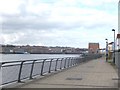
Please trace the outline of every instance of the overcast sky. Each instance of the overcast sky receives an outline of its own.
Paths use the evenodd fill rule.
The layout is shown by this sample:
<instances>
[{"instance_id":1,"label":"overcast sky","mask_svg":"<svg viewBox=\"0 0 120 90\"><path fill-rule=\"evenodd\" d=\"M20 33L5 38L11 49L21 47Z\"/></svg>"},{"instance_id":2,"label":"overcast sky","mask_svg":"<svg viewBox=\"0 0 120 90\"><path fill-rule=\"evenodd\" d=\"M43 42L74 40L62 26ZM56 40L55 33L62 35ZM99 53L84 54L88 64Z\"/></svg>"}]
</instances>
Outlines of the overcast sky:
<instances>
[{"instance_id":1,"label":"overcast sky","mask_svg":"<svg viewBox=\"0 0 120 90\"><path fill-rule=\"evenodd\" d=\"M0 0L0 16L1 14L0 21L1 32L0 35L0 44L8 44L21 45L25 45L29 44L29 45L60 46L68 46L73 47L86 48L88 47L88 43L91 42L100 43L100 47L103 48L105 47L105 38L109 38L109 42L113 42L113 32L111 31L113 28L116 29L116 33L117 33L118 25L118 1L120 0Z\"/></svg>"}]
</instances>

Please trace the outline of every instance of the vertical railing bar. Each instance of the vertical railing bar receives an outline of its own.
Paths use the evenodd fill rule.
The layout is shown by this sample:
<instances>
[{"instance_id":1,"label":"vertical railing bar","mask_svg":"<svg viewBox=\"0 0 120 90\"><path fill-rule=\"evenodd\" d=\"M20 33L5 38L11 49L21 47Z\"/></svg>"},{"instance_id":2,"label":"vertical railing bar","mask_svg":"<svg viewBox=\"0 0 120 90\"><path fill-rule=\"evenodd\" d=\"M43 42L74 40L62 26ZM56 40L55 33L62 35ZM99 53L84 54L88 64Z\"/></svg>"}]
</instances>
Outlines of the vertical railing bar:
<instances>
[{"instance_id":1,"label":"vertical railing bar","mask_svg":"<svg viewBox=\"0 0 120 90\"><path fill-rule=\"evenodd\" d=\"M78 64L78 59L76 57L77 62L77 66Z\"/></svg>"},{"instance_id":2,"label":"vertical railing bar","mask_svg":"<svg viewBox=\"0 0 120 90\"><path fill-rule=\"evenodd\" d=\"M73 57L71 58L71 62L70 66L72 66L72 61Z\"/></svg>"},{"instance_id":3,"label":"vertical railing bar","mask_svg":"<svg viewBox=\"0 0 120 90\"><path fill-rule=\"evenodd\" d=\"M2 68L2 64L3 64L1 61L0 66L0 70Z\"/></svg>"},{"instance_id":4,"label":"vertical railing bar","mask_svg":"<svg viewBox=\"0 0 120 90\"><path fill-rule=\"evenodd\" d=\"M62 69L62 62L64 58L62 58L61 61L60 65L60 69Z\"/></svg>"},{"instance_id":5,"label":"vertical railing bar","mask_svg":"<svg viewBox=\"0 0 120 90\"><path fill-rule=\"evenodd\" d=\"M81 59L79 57L79 61L81 64Z\"/></svg>"},{"instance_id":6,"label":"vertical railing bar","mask_svg":"<svg viewBox=\"0 0 120 90\"><path fill-rule=\"evenodd\" d=\"M59 58L56 60L55 71L57 71L57 63L59 59Z\"/></svg>"},{"instance_id":7,"label":"vertical railing bar","mask_svg":"<svg viewBox=\"0 0 120 90\"><path fill-rule=\"evenodd\" d=\"M80 58L78 58L79 62L79 65L81 63L80 60Z\"/></svg>"},{"instance_id":8,"label":"vertical railing bar","mask_svg":"<svg viewBox=\"0 0 120 90\"><path fill-rule=\"evenodd\" d=\"M78 59L76 57L76 65L78 65Z\"/></svg>"},{"instance_id":9,"label":"vertical railing bar","mask_svg":"<svg viewBox=\"0 0 120 90\"><path fill-rule=\"evenodd\" d=\"M43 75L44 64L46 60L47 59L44 59L42 64L41 71L41 75Z\"/></svg>"},{"instance_id":10,"label":"vertical railing bar","mask_svg":"<svg viewBox=\"0 0 120 90\"><path fill-rule=\"evenodd\" d=\"M53 58L52 60L51 58L49 68L48 74L49 73L51 72L51 67Z\"/></svg>"},{"instance_id":11,"label":"vertical railing bar","mask_svg":"<svg viewBox=\"0 0 120 90\"><path fill-rule=\"evenodd\" d=\"M80 63L78 58L77 57L78 63L79 64Z\"/></svg>"},{"instance_id":12,"label":"vertical railing bar","mask_svg":"<svg viewBox=\"0 0 120 90\"><path fill-rule=\"evenodd\" d=\"M68 67L70 67L70 64L71 58L70 56L69 61Z\"/></svg>"},{"instance_id":13,"label":"vertical railing bar","mask_svg":"<svg viewBox=\"0 0 120 90\"><path fill-rule=\"evenodd\" d=\"M74 66L74 57L72 61L72 66Z\"/></svg>"},{"instance_id":14,"label":"vertical railing bar","mask_svg":"<svg viewBox=\"0 0 120 90\"><path fill-rule=\"evenodd\" d=\"M78 63L79 65L79 59L77 57Z\"/></svg>"},{"instance_id":15,"label":"vertical railing bar","mask_svg":"<svg viewBox=\"0 0 120 90\"><path fill-rule=\"evenodd\" d=\"M66 62L67 58L65 58L64 68L66 68Z\"/></svg>"},{"instance_id":16,"label":"vertical railing bar","mask_svg":"<svg viewBox=\"0 0 120 90\"><path fill-rule=\"evenodd\" d=\"M73 57L72 56L71 63L71 67L72 65Z\"/></svg>"},{"instance_id":17,"label":"vertical railing bar","mask_svg":"<svg viewBox=\"0 0 120 90\"><path fill-rule=\"evenodd\" d=\"M32 76L33 72L34 64L36 60L34 60L31 67L30 78L28 79L33 79Z\"/></svg>"},{"instance_id":18,"label":"vertical railing bar","mask_svg":"<svg viewBox=\"0 0 120 90\"><path fill-rule=\"evenodd\" d=\"M74 66L75 64L75 57L74 59Z\"/></svg>"},{"instance_id":19,"label":"vertical railing bar","mask_svg":"<svg viewBox=\"0 0 120 90\"><path fill-rule=\"evenodd\" d=\"M71 59L70 57L69 66L70 68L71 65Z\"/></svg>"},{"instance_id":20,"label":"vertical railing bar","mask_svg":"<svg viewBox=\"0 0 120 90\"><path fill-rule=\"evenodd\" d=\"M68 60L68 66L66 67L70 67L69 66L70 57Z\"/></svg>"},{"instance_id":21,"label":"vertical railing bar","mask_svg":"<svg viewBox=\"0 0 120 90\"><path fill-rule=\"evenodd\" d=\"M69 61L69 57L67 63L67 67L68 69Z\"/></svg>"},{"instance_id":22,"label":"vertical railing bar","mask_svg":"<svg viewBox=\"0 0 120 90\"><path fill-rule=\"evenodd\" d=\"M75 64L75 59L74 57L73 64L74 66Z\"/></svg>"},{"instance_id":23,"label":"vertical railing bar","mask_svg":"<svg viewBox=\"0 0 120 90\"><path fill-rule=\"evenodd\" d=\"M77 63L77 59L75 57L75 66Z\"/></svg>"},{"instance_id":24,"label":"vertical railing bar","mask_svg":"<svg viewBox=\"0 0 120 90\"><path fill-rule=\"evenodd\" d=\"M74 59L73 57L72 66L74 66Z\"/></svg>"},{"instance_id":25,"label":"vertical railing bar","mask_svg":"<svg viewBox=\"0 0 120 90\"><path fill-rule=\"evenodd\" d=\"M21 75L23 64L25 61L22 61L20 65L19 73L18 78L18 82L21 82Z\"/></svg>"},{"instance_id":26,"label":"vertical railing bar","mask_svg":"<svg viewBox=\"0 0 120 90\"><path fill-rule=\"evenodd\" d=\"M78 64L78 59L76 57L77 61L77 66Z\"/></svg>"},{"instance_id":27,"label":"vertical railing bar","mask_svg":"<svg viewBox=\"0 0 120 90\"><path fill-rule=\"evenodd\" d=\"M71 59L70 57L69 67L71 67Z\"/></svg>"},{"instance_id":28,"label":"vertical railing bar","mask_svg":"<svg viewBox=\"0 0 120 90\"><path fill-rule=\"evenodd\" d=\"M77 57L75 60L75 65L77 65Z\"/></svg>"}]
</instances>

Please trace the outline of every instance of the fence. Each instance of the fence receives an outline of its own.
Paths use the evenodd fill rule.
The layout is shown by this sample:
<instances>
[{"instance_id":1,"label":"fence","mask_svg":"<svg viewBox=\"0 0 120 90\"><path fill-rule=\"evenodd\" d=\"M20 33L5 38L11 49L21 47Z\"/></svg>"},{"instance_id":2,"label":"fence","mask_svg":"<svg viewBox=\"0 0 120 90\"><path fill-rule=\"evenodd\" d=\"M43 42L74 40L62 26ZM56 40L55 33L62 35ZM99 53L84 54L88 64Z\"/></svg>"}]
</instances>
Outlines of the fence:
<instances>
[{"instance_id":1,"label":"fence","mask_svg":"<svg viewBox=\"0 0 120 90\"><path fill-rule=\"evenodd\" d=\"M14 82L20 82L26 79L32 79L37 76L41 76L55 71L60 70L71 67L77 65L82 62L89 61L87 60L95 59L101 57L101 55L85 55L82 57L73 57L59 58L55 58L43 59L29 60L19 61L3 62L1 63L0 72L1 74L2 72L2 81L0 85L3 85L8 84Z\"/></svg>"}]
</instances>

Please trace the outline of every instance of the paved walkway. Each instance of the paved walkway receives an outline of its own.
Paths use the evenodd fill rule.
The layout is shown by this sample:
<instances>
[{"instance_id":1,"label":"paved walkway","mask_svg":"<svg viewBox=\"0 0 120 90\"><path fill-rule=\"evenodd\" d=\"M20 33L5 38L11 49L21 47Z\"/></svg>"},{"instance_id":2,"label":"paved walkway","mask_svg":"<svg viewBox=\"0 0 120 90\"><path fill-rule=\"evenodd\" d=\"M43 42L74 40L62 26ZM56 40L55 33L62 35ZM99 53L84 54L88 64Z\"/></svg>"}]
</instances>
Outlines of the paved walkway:
<instances>
[{"instance_id":1,"label":"paved walkway","mask_svg":"<svg viewBox=\"0 0 120 90\"><path fill-rule=\"evenodd\" d=\"M118 82L117 80L113 80L113 79L118 77L117 72L113 67L113 66L109 65L111 64L104 61L106 60L104 58L100 58L100 59L91 60L91 61L84 63L81 64L72 68L65 70L62 72L52 75L49 76L45 78L31 82L27 84L25 84L19 87L22 88L117 88L118 86Z\"/></svg>"}]
</instances>

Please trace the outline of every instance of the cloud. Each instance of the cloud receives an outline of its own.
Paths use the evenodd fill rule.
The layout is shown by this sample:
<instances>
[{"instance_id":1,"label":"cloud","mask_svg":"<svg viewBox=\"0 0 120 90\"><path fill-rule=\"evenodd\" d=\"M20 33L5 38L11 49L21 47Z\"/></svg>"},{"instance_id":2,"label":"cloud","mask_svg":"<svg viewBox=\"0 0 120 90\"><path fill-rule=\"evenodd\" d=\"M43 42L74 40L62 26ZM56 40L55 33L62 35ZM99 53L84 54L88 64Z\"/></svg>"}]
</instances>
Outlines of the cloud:
<instances>
[{"instance_id":1,"label":"cloud","mask_svg":"<svg viewBox=\"0 0 120 90\"><path fill-rule=\"evenodd\" d=\"M25 33L12 33L8 34L1 34L2 38L0 38L1 39L3 39L0 41L3 41L1 42L5 44L10 43L14 43L16 41L20 40L22 36L23 38L24 34Z\"/></svg>"},{"instance_id":2,"label":"cloud","mask_svg":"<svg viewBox=\"0 0 120 90\"><path fill-rule=\"evenodd\" d=\"M35 44L55 46L55 45L62 46L74 46L79 47L79 45L82 47L87 47L87 43L90 41L94 41L96 42L99 40L101 44L104 40L104 38L108 37L112 40L111 28L113 28L117 29L117 6L114 5L117 5L117 0L98 0L100 1L94 0L48 0L14 0L8 1L10 0L4 0L9 3L5 3L3 0L2 3L4 4L2 9L0 9L0 13L2 14L2 21L0 18L0 24L2 27L2 34L0 38L0 40L3 40L2 44L3 43L18 44ZM4 6L4 5L8 5L6 6L8 7ZM13 41L10 40L13 39ZM84 43L85 45L82 44Z\"/></svg>"},{"instance_id":3,"label":"cloud","mask_svg":"<svg viewBox=\"0 0 120 90\"><path fill-rule=\"evenodd\" d=\"M58 29L68 29L84 27L85 28L92 28L92 29L100 26L101 27L105 27L109 25L109 26L111 25L112 27L113 23L113 20L117 20L117 17L112 15L110 15L107 13L103 11L99 11L91 9L86 9L70 8L64 8L64 10L60 9L58 14L54 14L56 13L56 9L52 11L50 15L46 16L31 16L33 15L29 16L24 16L26 17L20 16L3 16L3 18L5 18L2 24L3 28L3 30L6 29L14 29L12 30L17 29L17 30L28 29L39 30L43 29L45 30ZM73 11L70 11L71 10ZM77 13L78 12L80 13ZM66 15L67 14L69 15Z\"/></svg>"},{"instance_id":4,"label":"cloud","mask_svg":"<svg viewBox=\"0 0 120 90\"><path fill-rule=\"evenodd\" d=\"M21 4L22 2L23 4L23 0L0 0L0 5L1 9L0 7L0 13L5 14L19 14L20 13L18 9Z\"/></svg>"}]
</instances>

